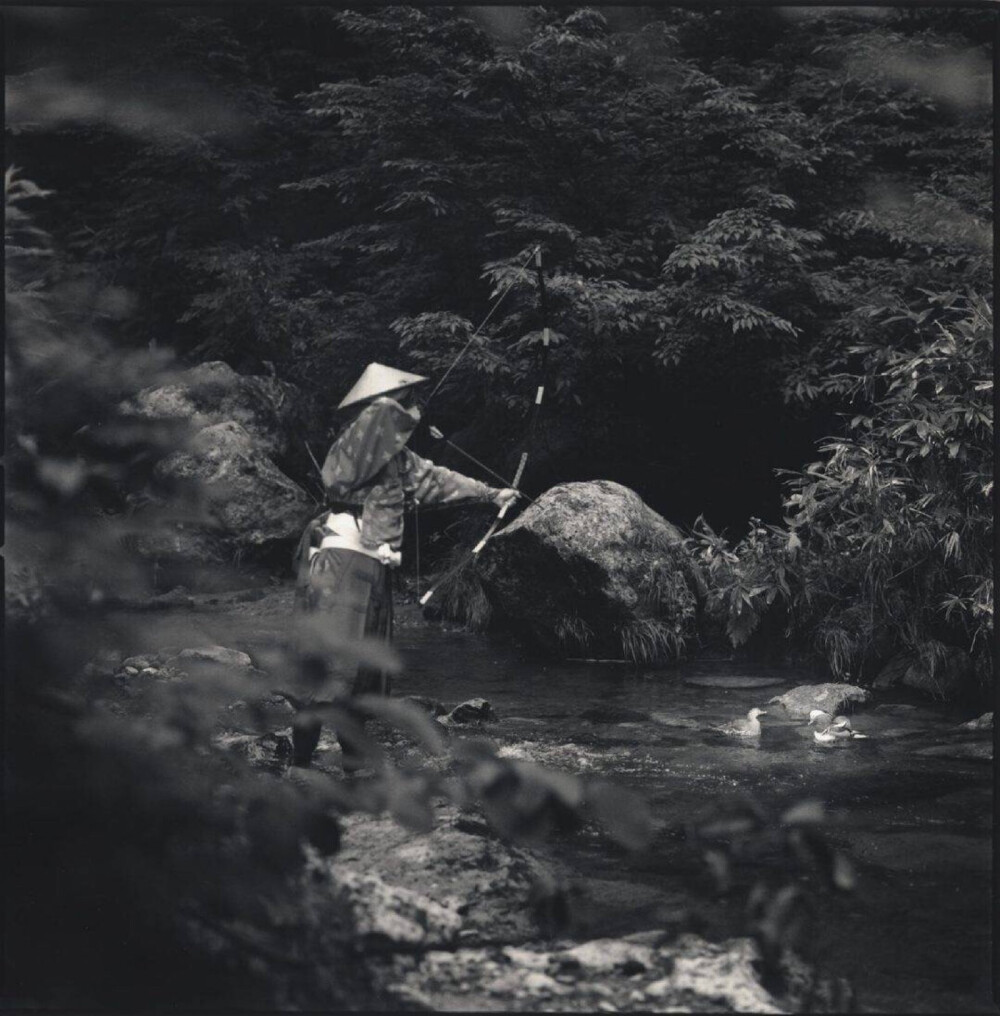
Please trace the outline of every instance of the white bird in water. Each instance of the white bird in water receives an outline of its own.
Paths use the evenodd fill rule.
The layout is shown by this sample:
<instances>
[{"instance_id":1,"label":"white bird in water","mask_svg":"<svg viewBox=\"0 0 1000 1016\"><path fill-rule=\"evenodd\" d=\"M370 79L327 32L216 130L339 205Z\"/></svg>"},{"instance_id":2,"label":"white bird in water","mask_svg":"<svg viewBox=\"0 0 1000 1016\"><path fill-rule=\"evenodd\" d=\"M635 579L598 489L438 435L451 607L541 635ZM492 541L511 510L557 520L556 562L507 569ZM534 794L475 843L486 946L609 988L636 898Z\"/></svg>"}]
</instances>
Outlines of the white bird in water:
<instances>
[{"instance_id":1,"label":"white bird in water","mask_svg":"<svg viewBox=\"0 0 1000 1016\"><path fill-rule=\"evenodd\" d=\"M841 728L851 729L851 724L849 718L844 715L838 715L833 717L828 713L822 710L816 709L812 709L809 714L808 724L817 726L820 730L833 726Z\"/></svg>"},{"instance_id":2,"label":"white bird in water","mask_svg":"<svg viewBox=\"0 0 1000 1016\"><path fill-rule=\"evenodd\" d=\"M821 710L812 710L809 715L808 725L815 725L814 738L818 743L832 743L837 740L854 739L866 739L867 735L854 731L850 720L847 716L839 715L831 718L829 714Z\"/></svg>"},{"instance_id":3,"label":"white bird in water","mask_svg":"<svg viewBox=\"0 0 1000 1016\"><path fill-rule=\"evenodd\" d=\"M747 714L746 718L740 718L723 725L712 728L717 731L732 736L752 737L760 735L762 727L757 717L767 715L766 711L754 707Z\"/></svg>"},{"instance_id":4,"label":"white bird in water","mask_svg":"<svg viewBox=\"0 0 1000 1016\"><path fill-rule=\"evenodd\" d=\"M822 730L818 729L814 731L814 740L819 743L828 744L840 740L851 739L852 735L850 730L843 728L828 727Z\"/></svg>"}]
</instances>

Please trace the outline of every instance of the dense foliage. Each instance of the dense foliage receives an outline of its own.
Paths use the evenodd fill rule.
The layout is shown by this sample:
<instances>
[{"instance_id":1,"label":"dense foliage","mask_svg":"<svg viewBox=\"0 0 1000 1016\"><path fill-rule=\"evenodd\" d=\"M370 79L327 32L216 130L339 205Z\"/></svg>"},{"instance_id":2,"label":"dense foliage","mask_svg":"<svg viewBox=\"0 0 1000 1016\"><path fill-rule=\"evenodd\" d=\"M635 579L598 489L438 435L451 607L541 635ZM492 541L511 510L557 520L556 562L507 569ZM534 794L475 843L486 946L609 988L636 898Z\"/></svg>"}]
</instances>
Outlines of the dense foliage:
<instances>
[{"instance_id":1,"label":"dense foliage","mask_svg":"<svg viewBox=\"0 0 1000 1016\"><path fill-rule=\"evenodd\" d=\"M318 393L343 392L365 362L380 358L440 376L491 310L495 311L442 391L434 413L498 470L523 427L540 318L529 252L541 243L548 271L555 379L528 488L599 475L621 480L681 523L703 511L719 527L760 515L735 547L704 524L695 539L710 581L709 605L740 645L766 620L826 657L834 673L862 681L898 649L934 668L960 652L984 679L991 671L991 398L989 38L993 12L960 9L680 10L520 9L502 33L469 8L247 7L11 11L8 20L8 149L25 174L7 173L7 709L10 716L7 847L20 861L7 919L16 1003L133 1005L156 985L160 1003L308 1006L372 1003L371 988L328 959L349 946L351 929L313 920L325 905L300 894L303 850L336 851L339 813L388 809L420 828L432 793L479 805L507 835L542 833L574 813L602 820L627 847L650 835L643 807L609 791L466 748L458 781L386 771L359 797L319 781L277 782L217 747L218 717L237 691L225 671L175 685L124 713L109 707L111 674L80 674L93 649L112 643L129 650L137 633L109 627L101 609L109 596L146 588L122 544L137 529L127 499L184 433L120 417L122 398L170 374L172 360L224 359L239 369L272 371ZM368 705L436 751L435 730L414 713ZM762 942L783 942L789 916L758 898ZM168 516L198 518L197 496L173 504ZM290 686L304 679L297 658L282 662ZM284 928L286 953L258 930ZM792 468L782 495L772 471Z\"/></svg>"},{"instance_id":2,"label":"dense foliage","mask_svg":"<svg viewBox=\"0 0 1000 1016\"><path fill-rule=\"evenodd\" d=\"M846 341L863 341L880 328L879 306L899 314L922 300L921 287L944 293L988 286L988 52L981 41L988 14L891 10L876 20L847 11L793 15L669 9L628 17L592 10L524 11L520 29L499 40L463 9L252 9L227 12L152 10L126 29L104 18L88 29L115 82L140 79L164 108L148 129L111 143L93 119L61 128L59 144L86 151L90 168L84 180L49 180L61 228L100 271L138 290L134 335L257 370L264 361L321 390L341 390L366 360L384 356L440 373L484 316L499 285L514 287L435 406L444 423L466 422L484 460L498 467L522 421L537 312L532 276L516 272L533 244L542 242L551 274L551 323L563 338L554 352L557 383L534 484L612 472L680 522L699 514L737 525L751 512L778 518L774 466L797 467L830 423L830 402L811 402ZM26 160L59 124L17 125L37 118L38 80L15 78L15 142ZM198 112L197 145L186 144L191 124L177 122L181 98ZM185 87L176 97L151 70L159 60Z\"/></svg>"},{"instance_id":3,"label":"dense foliage","mask_svg":"<svg viewBox=\"0 0 1000 1016\"><path fill-rule=\"evenodd\" d=\"M871 680L876 667L901 650L931 676L954 654L971 663L984 687L992 675L993 582L992 577L992 312L986 303L958 301L949 324L940 322L918 347L909 350L886 344L849 347L857 367L827 378L823 387L852 395L866 409L849 420L847 436L827 440L819 449L825 456L788 480L785 526L765 526L753 519L749 534L732 550L704 523L695 542L711 579L710 606L726 620L728 635L737 646L746 641L772 605L783 607L788 633L809 639L840 679Z\"/></svg>"},{"instance_id":4,"label":"dense foliage","mask_svg":"<svg viewBox=\"0 0 1000 1016\"><path fill-rule=\"evenodd\" d=\"M511 9L503 14L441 7L148 10L125 25L110 12L87 14L70 26L90 44L69 52L58 21L21 23L9 121L14 151L53 194L45 220L103 282L129 286L138 302L118 328L137 345L168 346L190 359L222 357L241 369L268 369L322 393L344 389L368 359L390 360L440 377L486 317L490 317L435 401L434 419L500 473L509 472L531 393L530 375L541 322L530 252L541 243L547 264L554 381L525 485L533 491L559 480L605 476L629 484L666 516L686 524L702 513L716 529L761 517L737 551L739 580L719 577L734 642L743 642L767 602L784 602L794 633L823 651L835 672L860 678L899 644L931 659L947 644L971 651L984 669L992 597L985 566L990 470L987 389L957 388L959 376L987 383L990 267L990 11L934 8L722 10ZM872 463L878 475L863 505L838 492ZM822 460L782 493L774 471L799 469L823 438ZM140 82L156 115L132 117L125 86ZM53 151L76 154L73 176L47 158ZM913 399L901 379L907 369L926 376ZM53 101L72 80L76 108ZM126 130L108 131L107 116L120 116ZM94 65L108 68L95 92Z\"/></svg>"}]
</instances>

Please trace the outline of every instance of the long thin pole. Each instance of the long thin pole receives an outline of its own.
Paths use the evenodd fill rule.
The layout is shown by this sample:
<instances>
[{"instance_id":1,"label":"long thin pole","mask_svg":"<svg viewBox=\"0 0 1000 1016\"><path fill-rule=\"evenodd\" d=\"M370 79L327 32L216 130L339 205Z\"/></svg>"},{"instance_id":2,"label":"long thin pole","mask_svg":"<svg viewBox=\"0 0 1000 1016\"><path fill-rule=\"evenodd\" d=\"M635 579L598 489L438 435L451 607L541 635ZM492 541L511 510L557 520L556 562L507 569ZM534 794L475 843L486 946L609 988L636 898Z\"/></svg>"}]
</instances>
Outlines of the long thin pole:
<instances>
[{"instance_id":1,"label":"long thin pole","mask_svg":"<svg viewBox=\"0 0 1000 1016\"><path fill-rule=\"evenodd\" d=\"M304 441L307 452L312 462L321 481L322 481L322 469L310 447L308 441Z\"/></svg>"},{"instance_id":2,"label":"long thin pole","mask_svg":"<svg viewBox=\"0 0 1000 1016\"><path fill-rule=\"evenodd\" d=\"M517 280L517 274L506 285L483 320L473 332L469 339L435 386L424 404L425 410L464 355L483 328L499 307L501 303ZM518 274L523 274L525 268L533 255L540 255L540 247L535 247L518 269Z\"/></svg>"},{"instance_id":3,"label":"long thin pole","mask_svg":"<svg viewBox=\"0 0 1000 1016\"><path fill-rule=\"evenodd\" d=\"M419 503L415 503L414 508L415 538L416 560L416 593L419 600L421 593L420 589L421 583L420 554L420 539L419 516Z\"/></svg>"},{"instance_id":4,"label":"long thin pole","mask_svg":"<svg viewBox=\"0 0 1000 1016\"><path fill-rule=\"evenodd\" d=\"M548 326L548 313L547 294L543 269L541 247L536 248L535 264L538 281L542 329L542 340L536 362L537 366L538 384L523 442L522 451L512 485L516 490L519 486L527 463L529 451L541 412L547 381L548 356L550 341L550 330Z\"/></svg>"},{"instance_id":5,"label":"long thin pole","mask_svg":"<svg viewBox=\"0 0 1000 1016\"><path fill-rule=\"evenodd\" d=\"M322 471L320 466L312 451L308 441L304 441L305 446L309 456L317 472L321 494L325 495L325 487L322 478ZM323 502L317 498L309 491L309 496L313 499L316 504L322 504Z\"/></svg>"},{"instance_id":6,"label":"long thin pole","mask_svg":"<svg viewBox=\"0 0 1000 1016\"><path fill-rule=\"evenodd\" d=\"M513 481L509 484L517 493L526 466L531 437L533 433L540 413L545 391L547 376L548 351L550 343L550 330L548 326L547 307L547 297L543 269L541 245L537 245L533 251L538 279L540 308L542 320L542 342L537 362L539 379L534 401L530 411L529 421L517 469ZM505 503L484 535L471 551L471 557L475 558L482 550L501 524L514 502L512 500ZM420 605L425 605L433 595L440 581L432 586L419 599Z\"/></svg>"}]
</instances>

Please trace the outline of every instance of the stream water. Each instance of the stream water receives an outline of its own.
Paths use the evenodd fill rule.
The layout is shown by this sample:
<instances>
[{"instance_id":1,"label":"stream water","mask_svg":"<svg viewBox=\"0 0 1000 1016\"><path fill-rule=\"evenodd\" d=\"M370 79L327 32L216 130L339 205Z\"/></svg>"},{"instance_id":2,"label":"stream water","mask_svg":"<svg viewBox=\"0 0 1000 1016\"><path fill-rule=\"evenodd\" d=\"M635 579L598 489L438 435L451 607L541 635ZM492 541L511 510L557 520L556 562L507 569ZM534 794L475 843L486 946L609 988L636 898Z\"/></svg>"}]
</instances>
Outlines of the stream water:
<instances>
[{"instance_id":1,"label":"stream water","mask_svg":"<svg viewBox=\"0 0 1000 1016\"><path fill-rule=\"evenodd\" d=\"M857 891L845 897L823 897L814 948L827 967L851 977L865 1009L912 1012L997 1011L992 999L991 871L993 790L992 767L980 761L916 755L915 750L953 738L955 725L968 717L928 703L885 700L857 716L854 726L870 737L831 747L815 744L810 727L784 717L781 706L769 710L759 742L726 738L707 729L810 679L794 671L752 669L721 660L638 674L632 666L610 663L532 663L506 645L469 634L407 624L404 613L396 640L408 663L399 692L430 695L450 705L476 694L490 700L498 714L502 753L581 773L607 775L643 793L666 830L703 811L707 803L746 794L774 810L808 797L822 799L833 819L830 837L852 857L859 874ZM608 851L605 845L564 845L572 867L586 875L587 896L598 901L592 917L594 935L619 934L663 925L702 877L686 844L666 833L638 858ZM739 913L708 907L704 916L721 931L739 932ZM710 687L699 681L710 676L775 681L767 687Z\"/></svg>"},{"instance_id":2,"label":"stream water","mask_svg":"<svg viewBox=\"0 0 1000 1016\"><path fill-rule=\"evenodd\" d=\"M806 798L822 799L832 819L830 838L850 855L859 875L855 893L823 896L812 947L826 970L852 979L864 1010L918 1012L992 1012L992 849L993 770L988 761L951 754L927 756L916 753L927 746L970 743L955 727L969 716L923 700L882 697L857 714L854 726L870 737L831 747L816 745L810 729L773 706L763 721L763 736L747 743L713 733L708 727L735 717L809 678L792 670L754 669L721 660L641 673L625 664L590 662L539 663L505 642L424 622L413 606L402 606L397 615L396 644L407 666L395 683L395 693L433 696L449 707L474 696L489 699L500 719L487 729L502 753L578 773L609 776L645 795L663 831L648 850L632 856L601 839L568 837L558 842L559 855L586 888L582 930L597 938L664 926L700 895L706 900L702 919L721 934L740 933L741 915L724 901L712 901L701 864L686 842L669 831L710 804L746 795L774 810ZM155 626L160 644L223 644L255 654L286 635L290 598L286 589L240 607L164 612ZM711 687L718 676L759 687Z\"/></svg>"}]
</instances>

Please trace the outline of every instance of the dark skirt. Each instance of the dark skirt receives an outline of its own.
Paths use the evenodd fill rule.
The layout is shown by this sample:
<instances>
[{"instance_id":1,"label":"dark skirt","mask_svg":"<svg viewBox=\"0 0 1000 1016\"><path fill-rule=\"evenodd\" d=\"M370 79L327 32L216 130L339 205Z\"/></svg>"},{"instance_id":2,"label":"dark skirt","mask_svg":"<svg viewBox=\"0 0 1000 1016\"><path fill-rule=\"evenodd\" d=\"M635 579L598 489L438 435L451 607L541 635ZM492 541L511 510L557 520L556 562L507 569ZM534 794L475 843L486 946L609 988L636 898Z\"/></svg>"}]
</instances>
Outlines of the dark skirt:
<instances>
[{"instance_id":1,"label":"dark skirt","mask_svg":"<svg viewBox=\"0 0 1000 1016\"><path fill-rule=\"evenodd\" d=\"M351 550L331 548L318 551L309 562L308 581L299 587L298 604L304 611L322 613L324 624L334 639L348 643L368 639L391 641L393 622L391 575L389 568L373 558ZM390 693L390 677L386 672L361 664L353 676L351 695Z\"/></svg>"},{"instance_id":2,"label":"dark skirt","mask_svg":"<svg viewBox=\"0 0 1000 1016\"><path fill-rule=\"evenodd\" d=\"M297 608L305 613L320 613L334 641L348 643L368 639L391 640L393 621L391 575L387 566L364 554L344 549L330 548L318 551L310 560L307 572L297 589ZM360 663L353 674L336 658L325 661L327 673L342 677L344 686L350 685L350 696L373 694L389 696L391 690L389 673ZM308 709L293 721L293 765L308 766L320 737L322 722ZM348 773L363 766L363 754L353 735L344 730L336 730L343 752L343 767ZM358 729L364 737L365 722L363 716L357 716Z\"/></svg>"}]
</instances>

